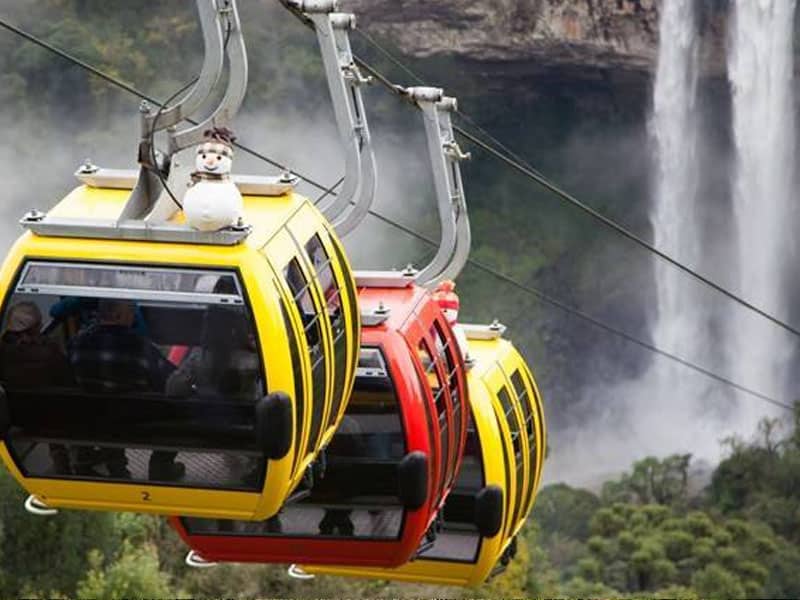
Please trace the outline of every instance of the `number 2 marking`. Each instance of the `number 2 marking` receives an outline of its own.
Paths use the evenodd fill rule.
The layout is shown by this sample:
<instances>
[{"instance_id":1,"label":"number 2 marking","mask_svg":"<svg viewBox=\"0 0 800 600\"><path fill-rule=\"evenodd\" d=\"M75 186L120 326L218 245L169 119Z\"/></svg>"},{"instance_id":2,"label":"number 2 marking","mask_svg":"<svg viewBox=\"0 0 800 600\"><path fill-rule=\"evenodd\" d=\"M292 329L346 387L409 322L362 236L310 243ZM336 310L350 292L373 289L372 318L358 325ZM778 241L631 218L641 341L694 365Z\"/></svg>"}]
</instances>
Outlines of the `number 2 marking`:
<instances>
[{"instance_id":1,"label":"number 2 marking","mask_svg":"<svg viewBox=\"0 0 800 600\"><path fill-rule=\"evenodd\" d=\"M145 501L150 501L150 493L147 491L143 491L141 492L142 496L142 500Z\"/></svg>"}]
</instances>

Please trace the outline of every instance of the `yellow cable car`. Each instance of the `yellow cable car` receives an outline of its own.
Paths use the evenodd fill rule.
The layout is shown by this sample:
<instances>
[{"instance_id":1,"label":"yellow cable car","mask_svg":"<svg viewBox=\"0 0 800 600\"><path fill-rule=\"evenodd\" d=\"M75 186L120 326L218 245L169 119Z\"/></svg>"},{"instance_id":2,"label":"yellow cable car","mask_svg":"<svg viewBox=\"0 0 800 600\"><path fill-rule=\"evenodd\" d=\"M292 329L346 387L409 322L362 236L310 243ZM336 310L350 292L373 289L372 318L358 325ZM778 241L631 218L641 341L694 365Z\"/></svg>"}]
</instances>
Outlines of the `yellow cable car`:
<instances>
[{"instance_id":1,"label":"yellow cable car","mask_svg":"<svg viewBox=\"0 0 800 600\"><path fill-rule=\"evenodd\" d=\"M138 511L236 519L263 519L275 514L307 474L320 449L328 443L342 418L354 380L360 333L354 279L339 241L324 217L283 178L233 178L243 195L247 228L200 233L180 224L181 216L158 226L119 218L136 180L136 173L84 167L77 175L85 182L46 215L32 212L21 222L29 229L10 250L1 270L2 312L0 335L0 456L15 478L38 500L34 506Z\"/></svg>"},{"instance_id":2,"label":"yellow cable car","mask_svg":"<svg viewBox=\"0 0 800 600\"><path fill-rule=\"evenodd\" d=\"M401 567L390 569L314 565L302 568L306 573L342 575L450 585L473 586L502 571L515 554L516 538L532 507L541 477L546 435L541 397L534 380L522 357L511 343L501 338L503 327L495 325L488 327L464 326L474 364L468 375L469 394L472 418L468 431L467 445L459 477L445 504L441 526L433 544L422 547L416 558ZM482 536L478 531L495 531L494 535ZM297 574L298 568L289 571Z\"/></svg>"}]
</instances>

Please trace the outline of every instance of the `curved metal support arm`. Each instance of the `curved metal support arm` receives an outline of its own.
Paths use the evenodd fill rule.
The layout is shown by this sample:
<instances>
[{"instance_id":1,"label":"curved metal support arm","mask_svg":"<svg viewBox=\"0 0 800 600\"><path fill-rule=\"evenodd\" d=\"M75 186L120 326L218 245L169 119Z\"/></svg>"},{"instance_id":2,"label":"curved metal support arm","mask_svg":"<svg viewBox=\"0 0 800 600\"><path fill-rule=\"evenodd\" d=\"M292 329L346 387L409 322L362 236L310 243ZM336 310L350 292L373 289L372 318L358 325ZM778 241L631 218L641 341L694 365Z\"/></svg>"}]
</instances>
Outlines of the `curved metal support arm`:
<instances>
[{"instance_id":1,"label":"curved metal support arm","mask_svg":"<svg viewBox=\"0 0 800 600\"><path fill-rule=\"evenodd\" d=\"M210 127L220 127L229 125L242 103L246 92L248 79L248 68L246 48L241 28L241 24L235 0L218 0L218 9L222 16L222 31L227 40L225 51L228 57L229 71L229 77L226 92L221 102L209 117L197 125L181 131L170 133L169 138L169 153L172 154L202 142L204 131Z\"/></svg>"},{"instance_id":2,"label":"curved metal support arm","mask_svg":"<svg viewBox=\"0 0 800 600\"><path fill-rule=\"evenodd\" d=\"M224 64L223 31L220 21L224 13L217 9L216 0L197 0L197 6L204 42L204 62L199 76L190 93L179 102L161 111L157 109L146 115L142 123L143 133L149 137L151 132L165 129L177 124L186 117L198 110L207 99L218 82L222 72ZM154 124L157 114L158 122Z\"/></svg>"},{"instance_id":3,"label":"curved metal support arm","mask_svg":"<svg viewBox=\"0 0 800 600\"><path fill-rule=\"evenodd\" d=\"M432 164L437 205L441 227L441 240L438 250L430 263L421 270L418 279L421 285L431 287L443 280L456 278L468 259L471 242L471 233L459 162L470 158L470 154L462 152L455 138L450 114L457 109L456 99L444 96L441 88L415 87L404 90L405 94L418 105L423 114L428 147Z\"/></svg>"},{"instance_id":4,"label":"curved metal support arm","mask_svg":"<svg viewBox=\"0 0 800 600\"><path fill-rule=\"evenodd\" d=\"M363 219L369 210L374 199L377 185L376 164L361 91L362 86L370 82L372 78L364 77L355 63L348 32L355 27L355 15L335 12L337 5L336 0L291 0L287 3L294 9L303 12L315 27L340 137L345 151L345 175L342 187L337 196L320 206L321 211L333 224L340 235L345 235L353 230Z\"/></svg>"},{"instance_id":5,"label":"curved metal support arm","mask_svg":"<svg viewBox=\"0 0 800 600\"><path fill-rule=\"evenodd\" d=\"M168 148L167 152L170 168L167 183L168 190L162 189L145 220L149 222L162 222L170 219L178 208L169 191L181 199L190 183L193 161L189 160L187 164L180 164L173 157L182 150L195 146L204 140L204 132L211 127L223 127L228 126L240 107L246 92L248 77L247 55L238 12L235 0L217 0L219 11L223 18L222 26L225 31L225 52L228 58L229 73L226 91L219 105L205 120L194 126L178 131L169 131L168 136Z\"/></svg>"}]
</instances>

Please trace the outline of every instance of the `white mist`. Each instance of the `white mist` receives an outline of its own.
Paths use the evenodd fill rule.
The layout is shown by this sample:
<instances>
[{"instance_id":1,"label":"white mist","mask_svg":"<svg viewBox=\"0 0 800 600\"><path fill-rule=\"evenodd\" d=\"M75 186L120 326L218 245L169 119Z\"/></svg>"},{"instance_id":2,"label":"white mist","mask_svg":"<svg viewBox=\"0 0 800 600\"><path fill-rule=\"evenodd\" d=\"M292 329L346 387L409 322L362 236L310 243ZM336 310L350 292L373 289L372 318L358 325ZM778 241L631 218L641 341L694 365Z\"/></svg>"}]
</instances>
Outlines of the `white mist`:
<instances>
[{"instance_id":1,"label":"white mist","mask_svg":"<svg viewBox=\"0 0 800 600\"><path fill-rule=\"evenodd\" d=\"M733 103L733 133L737 160L733 187L734 215L738 248L739 287L743 296L768 312L782 318L789 314L788 298L783 276L783 266L791 255L793 227L789 217L793 212L795 181L793 173L796 151L793 82L793 40L796 0L735 0L733 19L729 27L728 71ZM730 371L742 383L783 399L787 396L787 368L794 340L779 328L752 314L737 308L728 323L728 343L731 348ZM763 404L741 398L741 411L767 413Z\"/></svg>"}]
</instances>

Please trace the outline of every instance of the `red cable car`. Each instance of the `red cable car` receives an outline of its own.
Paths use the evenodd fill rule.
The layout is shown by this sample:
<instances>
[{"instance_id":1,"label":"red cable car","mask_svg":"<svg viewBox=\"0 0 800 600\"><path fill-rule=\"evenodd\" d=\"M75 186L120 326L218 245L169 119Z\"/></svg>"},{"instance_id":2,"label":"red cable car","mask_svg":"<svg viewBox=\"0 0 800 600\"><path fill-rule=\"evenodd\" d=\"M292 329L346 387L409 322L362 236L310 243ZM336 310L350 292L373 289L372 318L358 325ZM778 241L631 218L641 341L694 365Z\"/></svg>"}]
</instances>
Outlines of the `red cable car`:
<instances>
[{"instance_id":1,"label":"red cable car","mask_svg":"<svg viewBox=\"0 0 800 600\"><path fill-rule=\"evenodd\" d=\"M434 522L454 482L463 452L469 415L464 361L452 330L436 302L426 290L413 284L413 276L391 273L357 278L362 316L361 355L354 389L345 416L324 455L324 476L294 496L301 499L286 504L278 515L265 521L236 521L173 516L170 522L194 552L189 555L207 561L400 566L434 541Z\"/></svg>"}]
</instances>

